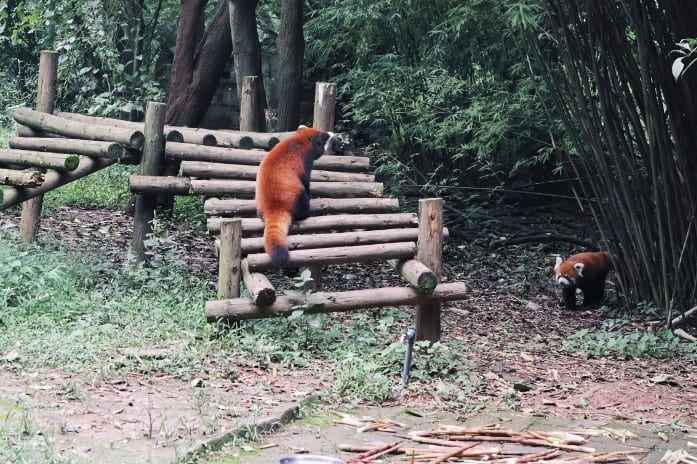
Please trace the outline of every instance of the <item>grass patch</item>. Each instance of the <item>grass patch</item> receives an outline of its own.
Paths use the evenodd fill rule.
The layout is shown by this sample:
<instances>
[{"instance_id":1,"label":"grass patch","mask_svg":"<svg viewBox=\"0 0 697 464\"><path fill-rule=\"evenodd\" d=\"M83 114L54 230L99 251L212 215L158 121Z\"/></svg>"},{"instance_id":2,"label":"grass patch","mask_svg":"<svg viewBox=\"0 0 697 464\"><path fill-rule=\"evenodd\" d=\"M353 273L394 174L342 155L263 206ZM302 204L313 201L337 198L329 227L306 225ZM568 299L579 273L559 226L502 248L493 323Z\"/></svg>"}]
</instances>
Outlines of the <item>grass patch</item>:
<instances>
[{"instance_id":1,"label":"grass patch","mask_svg":"<svg viewBox=\"0 0 697 464\"><path fill-rule=\"evenodd\" d=\"M12 362L27 368L57 368L73 371L96 371L101 376L108 376L120 370L155 371L186 377L189 372L200 368L198 362L208 348L207 344L200 342L212 331L201 315L203 303L214 295L207 283L183 272L175 263L160 268L114 269L107 263L93 261L59 251L36 247L25 250L5 239L0 247L0 261L7 264L0 268L0 327L0 353L12 353ZM167 347L168 355L164 358L137 360L123 354L124 347Z\"/></svg>"}]
</instances>

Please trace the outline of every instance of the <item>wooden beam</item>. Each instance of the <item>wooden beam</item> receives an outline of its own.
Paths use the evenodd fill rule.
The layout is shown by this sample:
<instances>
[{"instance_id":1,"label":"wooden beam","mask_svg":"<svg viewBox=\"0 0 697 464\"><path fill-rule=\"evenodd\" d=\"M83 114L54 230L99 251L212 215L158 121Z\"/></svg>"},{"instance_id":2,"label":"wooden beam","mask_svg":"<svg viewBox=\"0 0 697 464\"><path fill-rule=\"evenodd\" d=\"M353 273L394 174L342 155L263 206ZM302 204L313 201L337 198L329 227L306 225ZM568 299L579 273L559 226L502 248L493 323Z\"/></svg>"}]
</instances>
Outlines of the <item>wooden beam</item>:
<instances>
[{"instance_id":1,"label":"wooden beam","mask_svg":"<svg viewBox=\"0 0 697 464\"><path fill-rule=\"evenodd\" d=\"M320 198L310 200L310 207L311 215L317 215L341 213L380 213L395 212L399 210L399 204L398 199L392 198ZM256 204L254 200L242 200L210 198L204 201L204 212L209 215L233 216L244 215L254 216L256 213Z\"/></svg>"},{"instance_id":2,"label":"wooden beam","mask_svg":"<svg viewBox=\"0 0 697 464\"><path fill-rule=\"evenodd\" d=\"M133 175L129 179L129 187L132 193L148 193L186 195L224 196L228 195L240 198L254 198L256 185L255 181L223 179L191 179L187 177L168 177ZM382 183L338 182L313 182L310 187L312 195L319 197L345 198L360 197L382 197Z\"/></svg>"},{"instance_id":3,"label":"wooden beam","mask_svg":"<svg viewBox=\"0 0 697 464\"><path fill-rule=\"evenodd\" d=\"M24 170L4 169L0 169L0 184L16 187L38 187L44 182L44 176L42 172L37 170Z\"/></svg>"},{"instance_id":4,"label":"wooden beam","mask_svg":"<svg viewBox=\"0 0 697 464\"><path fill-rule=\"evenodd\" d=\"M79 165L79 157L75 155L71 155L38 151L32 151L12 149L0 149L0 163L5 163L11 165L18 165L28 167L36 167L46 169L52 169L57 171L66 172L74 170Z\"/></svg>"},{"instance_id":5,"label":"wooden beam","mask_svg":"<svg viewBox=\"0 0 697 464\"><path fill-rule=\"evenodd\" d=\"M67 137L118 142L129 147L136 148L142 148L144 141L144 134L140 131L116 127L88 124L78 121L74 121L50 114L32 110L28 108L21 107L16 109L13 114L14 119L19 123L35 129L57 134Z\"/></svg>"},{"instance_id":6,"label":"wooden beam","mask_svg":"<svg viewBox=\"0 0 697 464\"><path fill-rule=\"evenodd\" d=\"M189 177L226 179L249 180L255 180L258 170L257 166L199 161L183 161L181 165L181 175ZM369 173L349 172L341 172L313 169L311 172L311 181L339 182L375 182L375 176Z\"/></svg>"},{"instance_id":7,"label":"wooden beam","mask_svg":"<svg viewBox=\"0 0 697 464\"><path fill-rule=\"evenodd\" d=\"M165 149L166 156L173 159L195 161L202 161L231 164L258 165L267 152L259 150L246 150L238 148L214 147L172 142L167 142ZM325 155L314 161L313 169L350 172L367 172L370 167L370 158L361 156L333 155Z\"/></svg>"},{"instance_id":8,"label":"wooden beam","mask_svg":"<svg viewBox=\"0 0 697 464\"><path fill-rule=\"evenodd\" d=\"M139 159L139 152L131 151L126 150L123 145L116 142L112 142L65 138L40 137L36 138L20 137L14 137L9 139L8 143L9 147L15 149L74 154L95 157L102 157L122 160L127 159L131 160L135 158L132 154L137 153Z\"/></svg>"},{"instance_id":9,"label":"wooden beam","mask_svg":"<svg viewBox=\"0 0 697 464\"><path fill-rule=\"evenodd\" d=\"M205 313L207 321L212 323L228 320L240 320L289 316L300 306L306 314L337 312L361 309L409 305L415 305L432 300L443 301L455 301L463 299L467 294L467 289L464 283L460 282L440 283L431 294L424 294L411 287L389 287L339 292L325 292L294 296L286 295L278 295L274 303L267 307L258 307L250 298L243 298L208 301L205 306Z\"/></svg>"},{"instance_id":10,"label":"wooden beam","mask_svg":"<svg viewBox=\"0 0 697 464\"><path fill-rule=\"evenodd\" d=\"M389 265L400 273L405 280L415 287L421 292L426 293L432 293L438 284L438 279L435 273L417 259L410 259L408 260L388 260Z\"/></svg>"},{"instance_id":11,"label":"wooden beam","mask_svg":"<svg viewBox=\"0 0 697 464\"><path fill-rule=\"evenodd\" d=\"M80 164L75 170L65 173L59 173L55 171L50 171L45 174L45 180L41 186L34 188L21 188L23 189L10 188L3 191L2 201L0 204L0 210L5 209L53 189L95 172L106 167L116 163L116 160L101 158L93 158L85 157L80 160Z\"/></svg>"},{"instance_id":12,"label":"wooden beam","mask_svg":"<svg viewBox=\"0 0 697 464\"><path fill-rule=\"evenodd\" d=\"M417 215L413 213L385 213L383 214L338 214L312 217L292 224L290 230L290 234L321 231L326 230L367 229L386 229L390 228L414 226L418 225ZM258 218L241 218L244 235L263 232L264 226L263 221ZM220 217L210 217L207 221L207 226L210 233L217 235L220 231Z\"/></svg>"},{"instance_id":13,"label":"wooden beam","mask_svg":"<svg viewBox=\"0 0 697 464\"><path fill-rule=\"evenodd\" d=\"M367 230L346 232L336 232L299 235L289 235L286 240L288 245L289 250L294 250L314 248L326 248L340 246L350 246L380 243L403 242L416 241L418 237L418 230L415 226L411 228ZM263 237L254 237L252 238L243 238L241 243L242 249L244 254L264 252L264 241Z\"/></svg>"},{"instance_id":14,"label":"wooden beam","mask_svg":"<svg viewBox=\"0 0 697 464\"><path fill-rule=\"evenodd\" d=\"M406 259L414 257L416 252L416 244L412 242L398 242L366 245L324 248L318 248L303 250L294 250L289 252L290 258L288 263L282 267L291 268L311 265L315 266L374 261L384 261L390 259ZM250 271L260 271L280 267L272 263L268 254L264 253L246 255Z\"/></svg>"},{"instance_id":15,"label":"wooden beam","mask_svg":"<svg viewBox=\"0 0 697 464\"><path fill-rule=\"evenodd\" d=\"M243 259L241 262L241 267L242 279L246 288L250 295L252 301L258 306L269 306L275 302L276 298L276 292L274 287L269 280L264 274L251 272L249 269L247 260Z\"/></svg>"}]
</instances>

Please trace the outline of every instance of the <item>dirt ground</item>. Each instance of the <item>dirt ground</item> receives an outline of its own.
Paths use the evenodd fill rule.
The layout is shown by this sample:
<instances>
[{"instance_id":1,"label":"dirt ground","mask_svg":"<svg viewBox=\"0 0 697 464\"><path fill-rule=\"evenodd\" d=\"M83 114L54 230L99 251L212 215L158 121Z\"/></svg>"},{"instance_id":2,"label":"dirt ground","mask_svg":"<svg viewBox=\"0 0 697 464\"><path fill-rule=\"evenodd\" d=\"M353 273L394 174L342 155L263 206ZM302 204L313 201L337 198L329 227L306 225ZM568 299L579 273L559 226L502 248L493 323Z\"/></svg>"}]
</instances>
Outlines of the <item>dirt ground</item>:
<instances>
[{"instance_id":1,"label":"dirt ground","mask_svg":"<svg viewBox=\"0 0 697 464\"><path fill-rule=\"evenodd\" d=\"M412 408L422 411L452 412L454 418L503 411L573 421L618 421L639 425L678 429L697 434L697 375L695 360L588 358L582 353L569 353L561 349L564 339L582 329L599 329L609 318L597 309L586 309L570 313L557 305L551 272L555 254L566 254L579 247L544 239L511 245L500 239L547 231L584 237L586 228L557 219L558 212L533 207L524 214L503 212L484 218L482 229L453 228L444 255L446 280L464 280L471 290L468 299L444 306L442 341L467 345L473 383L481 386L454 407L443 397L412 383L396 400L380 407ZM240 360L241 379L234 384L214 374L217 366L209 366L211 375L204 385L193 385L173 378L130 375L120 379L96 380L59 372L23 372L13 369L11 363L0 363L0 414L6 422L31 420L44 430L32 430L37 443L50 436L53 448L89 462L172 462L206 441L226 438L225 431L275 418L326 388L319 380L281 368L262 370ZM132 219L124 214L98 210L63 209L44 218L39 240L57 243L81 253L97 253L117 264L129 244ZM182 257L193 269L215 282L215 263L211 238L184 223L168 226L168 238L187 251ZM11 229L19 222L17 211L0 214L0 226ZM378 286L385 277L383 268L367 265L355 271L375 276ZM621 328L627 332L651 330L645 322L625 322ZM339 282L345 270L326 269L325 282ZM616 294L610 284L608 306L615 304ZM127 356L157 356L157 353L123 353ZM65 386L73 385L80 395L75 398ZM91 245L98 242L104 245L97 251ZM446 384L433 387L447 391Z\"/></svg>"}]
</instances>

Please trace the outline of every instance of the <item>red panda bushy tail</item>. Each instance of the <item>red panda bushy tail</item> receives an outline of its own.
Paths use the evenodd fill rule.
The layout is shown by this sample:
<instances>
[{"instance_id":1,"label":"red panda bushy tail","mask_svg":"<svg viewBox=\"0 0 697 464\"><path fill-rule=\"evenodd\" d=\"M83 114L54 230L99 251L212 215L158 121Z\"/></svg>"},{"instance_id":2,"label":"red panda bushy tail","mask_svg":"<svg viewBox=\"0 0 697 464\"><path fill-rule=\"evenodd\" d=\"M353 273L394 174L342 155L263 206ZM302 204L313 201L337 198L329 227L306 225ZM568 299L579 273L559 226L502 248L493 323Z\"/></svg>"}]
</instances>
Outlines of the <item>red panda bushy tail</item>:
<instances>
[{"instance_id":1,"label":"red panda bushy tail","mask_svg":"<svg viewBox=\"0 0 697 464\"><path fill-rule=\"evenodd\" d=\"M264 216L264 238L265 250L274 264L283 264L289 262L289 255L286 240L289 228L292 222L292 216L290 212L286 211L275 211L273 212L267 212Z\"/></svg>"}]
</instances>

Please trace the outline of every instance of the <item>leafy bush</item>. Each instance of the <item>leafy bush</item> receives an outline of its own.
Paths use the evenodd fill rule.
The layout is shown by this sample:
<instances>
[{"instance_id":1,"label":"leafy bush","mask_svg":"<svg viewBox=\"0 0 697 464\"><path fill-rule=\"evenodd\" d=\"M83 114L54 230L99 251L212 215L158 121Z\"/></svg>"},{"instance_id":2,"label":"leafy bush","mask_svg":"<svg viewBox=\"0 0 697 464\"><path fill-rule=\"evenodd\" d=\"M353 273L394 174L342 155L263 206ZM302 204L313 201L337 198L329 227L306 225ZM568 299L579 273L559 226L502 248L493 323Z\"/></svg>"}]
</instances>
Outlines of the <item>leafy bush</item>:
<instances>
[{"instance_id":1,"label":"leafy bush","mask_svg":"<svg viewBox=\"0 0 697 464\"><path fill-rule=\"evenodd\" d=\"M381 173L390 175L403 186L416 185L435 194L460 193L462 187L494 187L528 183L551 175L552 164L548 147L546 121L512 36L508 31L500 2L482 0L464 3L453 0L443 0L418 4L384 0L376 2L353 0L314 10L316 15L307 23L309 73L314 80L329 79L338 82L343 122L350 128L358 126L357 139L377 157Z\"/></svg>"},{"instance_id":2,"label":"leafy bush","mask_svg":"<svg viewBox=\"0 0 697 464\"><path fill-rule=\"evenodd\" d=\"M603 357L638 358L648 356L658 358L671 358L677 355L682 348L680 341L670 330L664 330L657 333L639 332L625 333L618 331L591 331L587 329L583 329L569 337L563 347L567 350L579 350L589 357ZM687 348L685 353L695 352L695 347Z\"/></svg>"}]
</instances>

